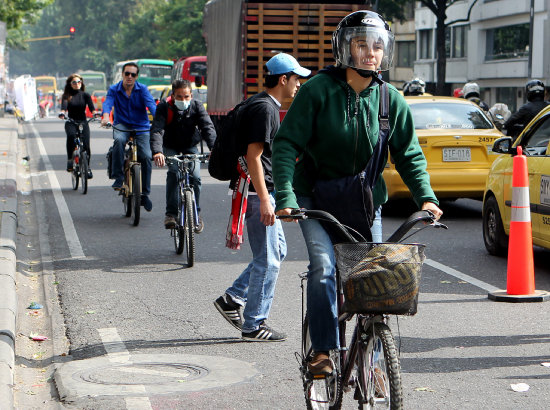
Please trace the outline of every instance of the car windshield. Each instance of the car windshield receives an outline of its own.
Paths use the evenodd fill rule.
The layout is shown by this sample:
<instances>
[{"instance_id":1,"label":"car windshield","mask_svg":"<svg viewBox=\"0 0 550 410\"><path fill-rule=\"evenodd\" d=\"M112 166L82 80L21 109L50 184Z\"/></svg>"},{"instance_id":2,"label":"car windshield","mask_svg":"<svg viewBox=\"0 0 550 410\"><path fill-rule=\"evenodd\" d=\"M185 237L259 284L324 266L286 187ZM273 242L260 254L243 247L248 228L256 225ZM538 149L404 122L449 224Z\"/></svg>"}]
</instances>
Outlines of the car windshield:
<instances>
[{"instance_id":1,"label":"car windshield","mask_svg":"<svg viewBox=\"0 0 550 410\"><path fill-rule=\"evenodd\" d=\"M549 146L550 140L550 116L546 116L543 120L539 121L526 135L523 139L521 145L524 145L526 153L529 155L548 155L547 150Z\"/></svg>"},{"instance_id":2,"label":"car windshield","mask_svg":"<svg viewBox=\"0 0 550 410\"><path fill-rule=\"evenodd\" d=\"M431 103L424 103L410 104L411 111L414 119L415 129L492 129L494 126L481 110L476 106L459 103L450 103L435 102Z\"/></svg>"},{"instance_id":3,"label":"car windshield","mask_svg":"<svg viewBox=\"0 0 550 410\"><path fill-rule=\"evenodd\" d=\"M161 94L163 90L164 89L149 89L150 92L154 100L155 99L159 99Z\"/></svg>"},{"instance_id":4,"label":"car windshield","mask_svg":"<svg viewBox=\"0 0 550 410\"><path fill-rule=\"evenodd\" d=\"M194 89L192 90L193 98L203 103L207 103L207 89Z\"/></svg>"},{"instance_id":5,"label":"car windshield","mask_svg":"<svg viewBox=\"0 0 550 410\"><path fill-rule=\"evenodd\" d=\"M143 77L164 78L170 79L170 76L172 67L168 65L161 65L145 64L140 67L139 76Z\"/></svg>"}]
</instances>

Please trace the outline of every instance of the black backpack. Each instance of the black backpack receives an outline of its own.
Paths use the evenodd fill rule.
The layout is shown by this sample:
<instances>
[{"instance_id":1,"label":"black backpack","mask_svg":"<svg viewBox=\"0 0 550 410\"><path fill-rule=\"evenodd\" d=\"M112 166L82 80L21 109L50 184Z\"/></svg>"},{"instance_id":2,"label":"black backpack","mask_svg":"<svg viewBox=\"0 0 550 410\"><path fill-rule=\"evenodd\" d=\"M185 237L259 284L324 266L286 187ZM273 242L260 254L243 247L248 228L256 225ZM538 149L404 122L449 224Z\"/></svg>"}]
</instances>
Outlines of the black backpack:
<instances>
[{"instance_id":1,"label":"black backpack","mask_svg":"<svg viewBox=\"0 0 550 410\"><path fill-rule=\"evenodd\" d=\"M246 107L251 99L251 97L235 106L221 121L217 128L217 137L212 148L208 164L208 170L211 176L216 179L222 181L229 181L238 175L237 168L238 157L243 154L243 148L239 140L241 120Z\"/></svg>"}]
</instances>

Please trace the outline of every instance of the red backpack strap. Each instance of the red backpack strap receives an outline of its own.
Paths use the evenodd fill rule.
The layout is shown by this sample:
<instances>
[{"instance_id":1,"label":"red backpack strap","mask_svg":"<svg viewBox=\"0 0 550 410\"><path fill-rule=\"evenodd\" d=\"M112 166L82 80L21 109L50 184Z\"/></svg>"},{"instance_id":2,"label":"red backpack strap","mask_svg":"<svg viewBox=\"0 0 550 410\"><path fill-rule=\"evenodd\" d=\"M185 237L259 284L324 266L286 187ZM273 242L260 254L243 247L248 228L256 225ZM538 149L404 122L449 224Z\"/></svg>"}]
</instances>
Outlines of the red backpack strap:
<instances>
[{"instance_id":1,"label":"red backpack strap","mask_svg":"<svg viewBox=\"0 0 550 410\"><path fill-rule=\"evenodd\" d=\"M167 112L167 116L166 125L168 125L172 122L174 114L174 109L175 105L172 96L169 96L166 100L167 104L168 102Z\"/></svg>"}]
</instances>

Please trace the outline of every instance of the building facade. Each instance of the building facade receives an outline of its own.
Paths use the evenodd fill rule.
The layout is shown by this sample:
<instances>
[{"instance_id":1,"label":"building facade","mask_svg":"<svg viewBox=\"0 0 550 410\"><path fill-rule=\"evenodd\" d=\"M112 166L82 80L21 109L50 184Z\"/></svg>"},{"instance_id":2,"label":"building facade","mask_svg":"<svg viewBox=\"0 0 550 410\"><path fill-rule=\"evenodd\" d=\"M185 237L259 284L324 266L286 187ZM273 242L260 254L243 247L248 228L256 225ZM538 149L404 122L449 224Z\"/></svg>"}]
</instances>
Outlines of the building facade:
<instances>
[{"instance_id":1,"label":"building facade","mask_svg":"<svg viewBox=\"0 0 550 410\"><path fill-rule=\"evenodd\" d=\"M469 21L456 23L447 28L446 39L447 62L446 67L446 82L452 89L462 87L466 82L473 81L478 83L482 92L482 99L490 105L499 102L506 103L513 112L525 102L524 88L527 81L534 78L543 80L546 85L550 85L550 53L544 45L550 38L550 0L479 0L472 8ZM435 39L436 16L428 9L417 1L414 12L415 50L415 59L412 71L407 77L419 77L432 86L437 81ZM396 41L396 59L392 73L392 82L398 85L407 80L405 68L401 66L400 55L410 48L410 33L400 35L400 30L410 27L406 25L395 25ZM446 23L467 17L472 0L456 1L447 11Z\"/></svg>"}]
</instances>

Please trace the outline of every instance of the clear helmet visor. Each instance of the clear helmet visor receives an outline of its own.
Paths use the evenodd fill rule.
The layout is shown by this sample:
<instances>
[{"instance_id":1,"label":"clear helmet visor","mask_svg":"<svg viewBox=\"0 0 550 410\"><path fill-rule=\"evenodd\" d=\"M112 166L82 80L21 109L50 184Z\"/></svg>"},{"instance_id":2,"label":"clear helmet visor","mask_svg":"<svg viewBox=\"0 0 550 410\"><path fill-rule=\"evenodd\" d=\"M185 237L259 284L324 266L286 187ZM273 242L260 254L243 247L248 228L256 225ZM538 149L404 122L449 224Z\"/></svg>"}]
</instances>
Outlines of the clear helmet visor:
<instances>
[{"instance_id":1,"label":"clear helmet visor","mask_svg":"<svg viewBox=\"0 0 550 410\"><path fill-rule=\"evenodd\" d=\"M385 71L392 67L394 39L393 33L382 27L349 27L343 28L336 32L334 38L334 46L335 58L340 65L363 70L376 71Z\"/></svg>"}]
</instances>

